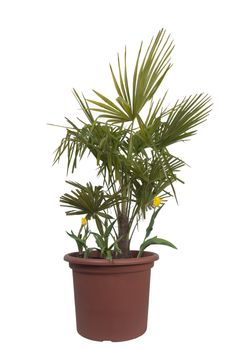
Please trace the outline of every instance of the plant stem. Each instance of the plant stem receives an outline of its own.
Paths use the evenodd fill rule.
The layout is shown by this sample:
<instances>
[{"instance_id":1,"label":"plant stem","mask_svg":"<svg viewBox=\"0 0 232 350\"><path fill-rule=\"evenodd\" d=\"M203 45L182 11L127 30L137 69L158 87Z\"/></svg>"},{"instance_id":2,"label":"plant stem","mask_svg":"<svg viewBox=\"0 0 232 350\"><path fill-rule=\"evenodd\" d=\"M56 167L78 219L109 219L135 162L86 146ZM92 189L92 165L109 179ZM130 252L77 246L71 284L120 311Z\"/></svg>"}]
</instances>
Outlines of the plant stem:
<instances>
[{"instance_id":1,"label":"plant stem","mask_svg":"<svg viewBox=\"0 0 232 350\"><path fill-rule=\"evenodd\" d=\"M118 218L118 229L120 242L119 240L118 245L121 251L121 253L120 257L123 258L128 258L129 256L129 247L130 243L129 238L129 229L130 229L128 216L125 213L121 212L120 211Z\"/></svg>"}]
</instances>

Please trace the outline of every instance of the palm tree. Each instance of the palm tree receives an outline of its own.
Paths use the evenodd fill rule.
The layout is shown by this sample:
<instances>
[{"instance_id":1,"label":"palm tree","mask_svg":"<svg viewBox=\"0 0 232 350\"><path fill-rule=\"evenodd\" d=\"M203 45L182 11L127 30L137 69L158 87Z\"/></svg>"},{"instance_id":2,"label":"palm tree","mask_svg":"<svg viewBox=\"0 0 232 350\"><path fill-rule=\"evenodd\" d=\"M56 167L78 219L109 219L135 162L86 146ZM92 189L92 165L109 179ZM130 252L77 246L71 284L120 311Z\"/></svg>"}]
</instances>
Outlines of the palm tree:
<instances>
[{"instance_id":1,"label":"palm tree","mask_svg":"<svg viewBox=\"0 0 232 350\"><path fill-rule=\"evenodd\" d=\"M178 175L179 170L185 165L184 161L170 153L170 146L178 142L187 140L196 133L196 127L205 120L210 111L210 97L204 94L193 95L176 102L172 107L164 107L166 94L155 102L155 95L157 91L171 67L170 57L174 47L173 43L162 28L142 56L142 43L139 49L133 73L132 85L128 83L127 64L127 54L125 48L123 63L118 55L118 75L110 65L111 75L117 95L116 102L94 90L97 100L89 100L75 90L73 92L86 119L82 121L82 128L67 118L66 134L56 151L54 161L57 162L66 151L67 153L67 168L73 172L77 167L80 160L87 154L91 153L95 157L98 169L98 175L102 175L102 186L93 186L90 182L85 186L75 182L69 182L75 189L69 194L64 194L61 198L62 205L73 209L68 211L66 215L86 215L87 219L95 219L100 234L104 235L104 220L114 220L111 212L113 208L118 227L116 237L120 251L120 257L129 257L130 242L140 218L146 216L147 211L153 208L153 198L158 196L162 199L162 203L170 196L176 196L174 183L178 181L182 182ZM163 206L162 204L153 218Z\"/></svg>"}]
</instances>

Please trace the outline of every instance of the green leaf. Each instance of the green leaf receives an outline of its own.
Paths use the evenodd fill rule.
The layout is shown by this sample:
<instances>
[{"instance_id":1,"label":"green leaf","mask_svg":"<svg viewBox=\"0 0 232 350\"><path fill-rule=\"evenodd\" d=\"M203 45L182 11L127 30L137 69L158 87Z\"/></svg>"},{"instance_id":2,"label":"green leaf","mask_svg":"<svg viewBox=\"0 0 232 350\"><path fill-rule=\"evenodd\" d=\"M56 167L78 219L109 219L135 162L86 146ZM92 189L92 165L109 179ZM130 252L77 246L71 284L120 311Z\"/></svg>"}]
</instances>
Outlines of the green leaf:
<instances>
[{"instance_id":1,"label":"green leaf","mask_svg":"<svg viewBox=\"0 0 232 350\"><path fill-rule=\"evenodd\" d=\"M124 59L124 79L126 94L126 101L130 109L130 112L128 113L131 113L131 109L130 104L131 106L131 101L129 87L128 81L127 66L127 55L126 48L125 46Z\"/></svg>"},{"instance_id":2,"label":"green leaf","mask_svg":"<svg viewBox=\"0 0 232 350\"><path fill-rule=\"evenodd\" d=\"M155 244L163 245L171 247L175 249L177 249L177 247L173 244L165 239L159 238L156 236L154 237L149 239L142 243L141 247L140 245L140 250L138 256L141 256L144 250L151 245L157 245Z\"/></svg>"},{"instance_id":3,"label":"green leaf","mask_svg":"<svg viewBox=\"0 0 232 350\"><path fill-rule=\"evenodd\" d=\"M157 141L156 145L159 149L164 148L174 143L185 140L192 136L196 134L196 128L200 123L204 122L209 113L211 109L210 96L202 94L197 95L187 97L189 98L184 98L180 103L178 102L167 112L168 116L166 121L163 123L163 127L158 131L157 136Z\"/></svg>"},{"instance_id":4,"label":"green leaf","mask_svg":"<svg viewBox=\"0 0 232 350\"><path fill-rule=\"evenodd\" d=\"M107 228L106 226L105 234L103 234L107 237L109 237L110 234L113 228L115 223L117 220L114 220Z\"/></svg>"},{"instance_id":5,"label":"green leaf","mask_svg":"<svg viewBox=\"0 0 232 350\"><path fill-rule=\"evenodd\" d=\"M138 71L138 67L139 60L141 53L141 46L140 48L135 67L134 71L133 84L133 113L138 114L144 106L154 95L158 88L161 84L164 78L171 67L169 63L171 53L174 47L173 43L169 41L169 36L165 40L165 31L162 29L158 34L154 40L152 40L145 54L141 65Z\"/></svg>"},{"instance_id":6,"label":"green leaf","mask_svg":"<svg viewBox=\"0 0 232 350\"><path fill-rule=\"evenodd\" d=\"M91 124L95 123L94 122L94 118L92 114L88 105L87 101L83 95L84 103L81 98L75 89L73 89L73 93L79 104L82 110L85 114Z\"/></svg>"},{"instance_id":7,"label":"green leaf","mask_svg":"<svg viewBox=\"0 0 232 350\"><path fill-rule=\"evenodd\" d=\"M123 95L118 83L113 70L112 66L110 64L110 68L112 76L112 77L114 84L116 90L119 96L119 97L123 98Z\"/></svg>"},{"instance_id":8,"label":"green leaf","mask_svg":"<svg viewBox=\"0 0 232 350\"><path fill-rule=\"evenodd\" d=\"M158 209L154 209L154 211L152 215L148 226L146 230L146 233L145 238L147 238L149 236L153 229L155 219L161 209L162 209L163 205L161 205Z\"/></svg>"},{"instance_id":9,"label":"green leaf","mask_svg":"<svg viewBox=\"0 0 232 350\"><path fill-rule=\"evenodd\" d=\"M112 110L117 112L121 113L121 111L118 107L118 106L113 103L113 102L103 95L98 92L94 90L93 91L94 93L103 100L106 104L107 108L110 108L110 106Z\"/></svg>"},{"instance_id":10,"label":"green leaf","mask_svg":"<svg viewBox=\"0 0 232 350\"><path fill-rule=\"evenodd\" d=\"M135 97L137 81L138 73L138 69L139 61L142 49L143 42L141 42L141 43L137 57L137 58L134 71L133 78L133 112L134 114L134 109Z\"/></svg>"},{"instance_id":11,"label":"green leaf","mask_svg":"<svg viewBox=\"0 0 232 350\"><path fill-rule=\"evenodd\" d=\"M121 69L120 60L119 53L118 55L118 67L119 77L121 89L123 96L123 97L127 102L127 97L125 87L125 83L123 79Z\"/></svg>"},{"instance_id":12,"label":"green leaf","mask_svg":"<svg viewBox=\"0 0 232 350\"><path fill-rule=\"evenodd\" d=\"M115 117L123 122L124 121L130 121L131 119L131 115L124 112L114 103L109 99L100 93L94 90L93 90L96 95L101 98L104 102L104 103L93 100L88 100L88 101L97 106L101 108L91 108L91 110L101 112L106 115L109 119L109 117L113 118ZM122 96L124 97L119 96L123 101L125 98L125 102L123 106L124 111L130 112L126 106L128 106L128 102L124 95ZM119 106L122 106L121 102ZM100 118L100 116L97 117Z\"/></svg>"},{"instance_id":13,"label":"green leaf","mask_svg":"<svg viewBox=\"0 0 232 350\"><path fill-rule=\"evenodd\" d=\"M66 193L60 197L61 206L74 208L73 210L65 212L68 215L80 215L87 214L89 218L94 217L99 220L99 216L110 218L112 217L104 212L115 205L119 202L120 198L119 194L115 193L111 195L107 194L103 191L102 186L97 186L93 187L92 183L88 183L84 186L76 182L68 181L66 182L71 185L76 189L71 191L71 194Z\"/></svg>"},{"instance_id":14,"label":"green leaf","mask_svg":"<svg viewBox=\"0 0 232 350\"><path fill-rule=\"evenodd\" d=\"M104 239L101 234L93 232L90 233L93 234L95 238L97 245L101 250L104 250L106 247Z\"/></svg>"}]
</instances>

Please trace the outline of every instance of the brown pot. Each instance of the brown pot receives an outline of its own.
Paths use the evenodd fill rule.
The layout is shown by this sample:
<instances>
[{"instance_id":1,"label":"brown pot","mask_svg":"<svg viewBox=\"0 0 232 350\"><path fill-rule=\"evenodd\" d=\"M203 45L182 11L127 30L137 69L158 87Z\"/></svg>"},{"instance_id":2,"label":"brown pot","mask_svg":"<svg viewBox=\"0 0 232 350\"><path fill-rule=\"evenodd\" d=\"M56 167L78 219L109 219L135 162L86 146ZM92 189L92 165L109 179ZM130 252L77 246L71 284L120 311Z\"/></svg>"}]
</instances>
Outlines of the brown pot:
<instances>
[{"instance_id":1,"label":"brown pot","mask_svg":"<svg viewBox=\"0 0 232 350\"><path fill-rule=\"evenodd\" d=\"M147 325L148 304L149 298L150 270L154 263L154 261L160 259L157 254L145 251L142 257L136 258L138 251L132 251L132 258L124 259L113 259L112 261L92 257L87 259L79 258L77 253L72 253L65 255L64 259L68 262L73 271L74 291L75 299L77 331L80 335L93 340L101 341L105 340L118 341L122 341L132 339L141 335L146 331Z\"/></svg>"}]
</instances>

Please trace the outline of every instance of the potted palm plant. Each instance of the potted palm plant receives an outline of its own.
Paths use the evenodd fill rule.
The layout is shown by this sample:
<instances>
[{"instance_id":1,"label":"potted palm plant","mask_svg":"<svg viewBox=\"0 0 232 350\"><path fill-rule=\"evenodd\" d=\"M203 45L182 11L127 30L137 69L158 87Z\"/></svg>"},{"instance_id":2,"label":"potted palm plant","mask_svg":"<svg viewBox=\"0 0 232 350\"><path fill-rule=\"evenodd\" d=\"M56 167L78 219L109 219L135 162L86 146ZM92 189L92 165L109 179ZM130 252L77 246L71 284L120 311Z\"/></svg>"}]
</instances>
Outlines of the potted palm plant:
<instances>
[{"instance_id":1,"label":"potted palm plant","mask_svg":"<svg viewBox=\"0 0 232 350\"><path fill-rule=\"evenodd\" d=\"M178 174L185 162L170 152L170 145L187 140L196 133L196 127L205 120L210 110L210 98L204 94L197 94L178 101L172 106L167 107L165 100L166 94L157 100L156 93L171 67L170 57L174 47L173 43L162 28L143 54L142 43L135 63L131 84L128 78L126 48L122 61L118 55L117 75L110 65L111 74L117 97L115 101L94 90L97 99L87 99L75 90L73 92L84 116L75 121L66 118L67 122L66 132L55 153L54 163L58 161L66 153L68 170L74 172L82 158L90 154L94 157L97 167L97 174L102 181L101 186L97 186L89 182L82 184L72 181L66 181L73 189L60 197L61 205L68 208L66 215L81 215L79 232L66 232L77 243L77 251L66 255L64 259L68 262L73 271L77 326L78 332L85 337L95 340L105 340L120 341L135 338L145 332L147 323L150 271L155 261L159 258L156 253L144 251L152 245L160 244L176 248L171 242L154 234L153 229L155 220L168 198L176 195L174 187L175 182L182 182ZM137 251L130 249L131 240L140 219L150 215L150 223L141 233L141 244Z\"/></svg>"}]
</instances>

